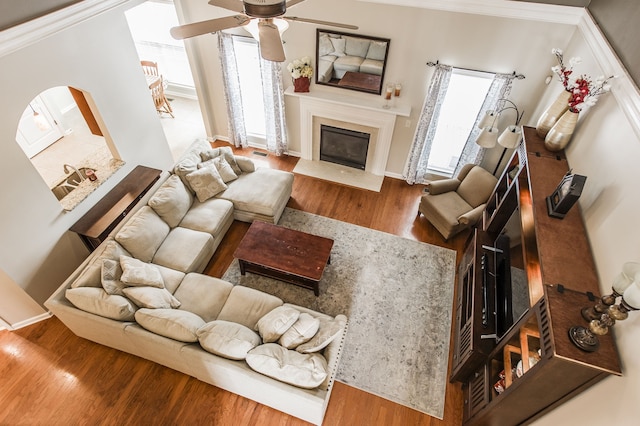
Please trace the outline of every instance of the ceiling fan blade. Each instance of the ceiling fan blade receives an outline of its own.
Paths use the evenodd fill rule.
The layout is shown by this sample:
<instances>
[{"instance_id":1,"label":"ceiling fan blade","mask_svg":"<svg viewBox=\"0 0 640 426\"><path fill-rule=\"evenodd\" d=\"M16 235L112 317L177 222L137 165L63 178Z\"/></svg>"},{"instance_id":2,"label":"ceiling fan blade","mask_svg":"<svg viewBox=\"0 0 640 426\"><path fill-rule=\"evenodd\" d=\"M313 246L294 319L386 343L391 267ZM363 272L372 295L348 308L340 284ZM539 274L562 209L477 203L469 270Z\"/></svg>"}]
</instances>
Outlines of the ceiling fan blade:
<instances>
[{"instance_id":1,"label":"ceiling fan blade","mask_svg":"<svg viewBox=\"0 0 640 426\"><path fill-rule=\"evenodd\" d=\"M309 23L336 27L348 29L357 30L358 26L347 24L338 23L332 22L313 19L296 17L284 16L280 18L291 21Z\"/></svg>"},{"instance_id":2,"label":"ceiling fan blade","mask_svg":"<svg viewBox=\"0 0 640 426\"><path fill-rule=\"evenodd\" d=\"M278 28L270 19L261 20L258 22L259 34L259 42L261 55L264 59L276 62L282 62L285 60L285 56L282 42Z\"/></svg>"},{"instance_id":3,"label":"ceiling fan blade","mask_svg":"<svg viewBox=\"0 0 640 426\"><path fill-rule=\"evenodd\" d=\"M286 2L286 6L287 10L288 8L300 3L306 0L290 0Z\"/></svg>"},{"instance_id":4,"label":"ceiling fan blade","mask_svg":"<svg viewBox=\"0 0 640 426\"><path fill-rule=\"evenodd\" d=\"M244 6L241 0L210 0L208 3L213 6L215 6L223 8L240 13L244 13Z\"/></svg>"},{"instance_id":5,"label":"ceiling fan blade","mask_svg":"<svg viewBox=\"0 0 640 426\"><path fill-rule=\"evenodd\" d=\"M171 28L170 33L175 39L184 39L204 34L211 33L226 29L245 25L249 23L251 19L244 15L236 15L232 16L203 21L179 26Z\"/></svg>"}]
</instances>

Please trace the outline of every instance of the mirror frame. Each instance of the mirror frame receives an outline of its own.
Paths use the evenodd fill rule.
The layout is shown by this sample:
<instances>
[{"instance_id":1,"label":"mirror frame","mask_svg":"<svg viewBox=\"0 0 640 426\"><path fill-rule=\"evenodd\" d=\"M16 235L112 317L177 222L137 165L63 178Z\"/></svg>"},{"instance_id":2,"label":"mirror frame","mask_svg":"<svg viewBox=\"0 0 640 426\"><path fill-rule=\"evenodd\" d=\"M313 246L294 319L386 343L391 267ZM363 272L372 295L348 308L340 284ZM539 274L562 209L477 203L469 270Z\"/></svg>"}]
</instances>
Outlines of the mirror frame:
<instances>
[{"instance_id":1,"label":"mirror frame","mask_svg":"<svg viewBox=\"0 0 640 426\"><path fill-rule=\"evenodd\" d=\"M316 33L316 65L317 69L315 75L315 82L316 84L329 86L352 90L380 95L382 91L388 56L389 51L390 39L343 32L336 31L317 28ZM365 87L364 86L360 87L351 85L339 85L340 79L333 78L329 81L320 81L320 37L323 33L336 35L339 36L345 36L363 39L367 39L376 42L382 42L386 43L386 46L380 79L378 87L374 89ZM378 74L365 73L374 76ZM332 82L332 80L338 80L338 82ZM334 74L332 71L332 77Z\"/></svg>"}]
</instances>

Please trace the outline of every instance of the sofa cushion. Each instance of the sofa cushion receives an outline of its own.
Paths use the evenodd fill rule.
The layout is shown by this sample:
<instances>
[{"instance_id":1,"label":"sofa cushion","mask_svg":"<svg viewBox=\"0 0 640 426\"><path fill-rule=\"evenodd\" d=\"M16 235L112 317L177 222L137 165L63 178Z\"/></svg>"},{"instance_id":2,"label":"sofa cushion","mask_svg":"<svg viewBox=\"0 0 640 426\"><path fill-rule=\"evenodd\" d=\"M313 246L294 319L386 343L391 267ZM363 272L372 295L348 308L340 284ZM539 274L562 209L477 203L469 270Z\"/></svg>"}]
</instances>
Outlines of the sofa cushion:
<instances>
[{"instance_id":1,"label":"sofa cushion","mask_svg":"<svg viewBox=\"0 0 640 426\"><path fill-rule=\"evenodd\" d=\"M329 55L334 49L328 34L324 33L326 34L321 34L319 38L318 39L318 55L321 57L327 55Z\"/></svg>"},{"instance_id":2,"label":"sofa cushion","mask_svg":"<svg viewBox=\"0 0 640 426\"><path fill-rule=\"evenodd\" d=\"M269 343L257 347L253 349L247 354L246 361L249 366L254 370L267 376L286 383L303 388L310 389L318 387L326 378L328 374L328 369L326 360L321 354L303 354L289 350L275 343Z\"/></svg>"},{"instance_id":3,"label":"sofa cushion","mask_svg":"<svg viewBox=\"0 0 640 426\"><path fill-rule=\"evenodd\" d=\"M121 281L122 269L118 260L108 259L102 259L102 263L101 278L102 286L106 293L112 295L116 294L117 295L124 296L123 290L127 285Z\"/></svg>"},{"instance_id":4,"label":"sofa cushion","mask_svg":"<svg viewBox=\"0 0 640 426\"><path fill-rule=\"evenodd\" d=\"M338 57L342 57L346 55L345 51L346 43L345 39L341 38L330 38L333 48L333 52L331 52L331 55Z\"/></svg>"},{"instance_id":5,"label":"sofa cushion","mask_svg":"<svg viewBox=\"0 0 640 426\"><path fill-rule=\"evenodd\" d=\"M371 42L370 40L356 37L344 36L345 42L346 40L345 51L346 55L351 56L358 56L362 58L366 57Z\"/></svg>"},{"instance_id":6,"label":"sofa cushion","mask_svg":"<svg viewBox=\"0 0 640 426\"><path fill-rule=\"evenodd\" d=\"M260 338L256 333L243 325L231 322L217 320L208 323L198 330L197 334L201 346L207 351L226 358L236 360L245 360L247 352L259 345L261 343Z\"/></svg>"},{"instance_id":7,"label":"sofa cushion","mask_svg":"<svg viewBox=\"0 0 640 426\"><path fill-rule=\"evenodd\" d=\"M227 186L213 164L201 168L187 175L186 178L190 184L200 202L202 202L214 196L227 188Z\"/></svg>"},{"instance_id":8,"label":"sofa cushion","mask_svg":"<svg viewBox=\"0 0 640 426\"><path fill-rule=\"evenodd\" d=\"M65 293L66 297L73 305L82 310L88 312L104 317L120 321L132 321L137 308L131 301L124 297L119 295L109 295L102 288L88 287L68 288Z\"/></svg>"},{"instance_id":9,"label":"sofa cushion","mask_svg":"<svg viewBox=\"0 0 640 426\"><path fill-rule=\"evenodd\" d=\"M120 255L130 255L122 246L112 239L108 239L95 250L93 254L93 258L81 272L71 285L71 288L86 287L97 287L102 288L101 274L102 268L102 261L105 259L112 259L119 262Z\"/></svg>"},{"instance_id":10,"label":"sofa cushion","mask_svg":"<svg viewBox=\"0 0 640 426\"><path fill-rule=\"evenodd\" d=\"M301 313L297 321L279 338L278 343L282 346L288 349L294 349L298 346L310 340L317 332L319 330L320 320L307 313Z\"/></svg>"},{"instance_id":11,"label":"sofa cushion","mask_svg":"<svg viewBox=\"0 0 640 426\"><path fill-rule=\"evenodd\" d=\"M149 286L159 288L164 288L164 281L160 272L156 266L122 254L120 257L120 263L122 270L121 281L128 286Z\"/></svg>"},{"instance_id":12,"label":"sofa cushion","mask_svg":"<svg viewBox=\"0 0 640 426\"><path fill-rule=\"evenodd\" d=\"M233 287L226 302L217 319L226 321L235 322L254 330L257 323L260 318L277 307L283 304L282 300L276 297L260 291L242 286L238 285Z\"/></svg>"},{"instance_id":13,"label":"sofa cushion","mask_svg":"<svg viewBox=\"0 0 640 426\"><path fill-rule=\"evenodd\" d=\"M191 208L180 223L180 227L186 228L198 231L206 232L214 237L225 231L229 221L233 219L233 203L225 199L211 198L202 203L196 199Z\"/></svg>"},{"instance_id":14,"label":"sofa cushion","mask_svg":"<svg viewBox=\"0 0 640 426\"><path fill-rule=\"evenodd\" d=\"M386 55L387 47L387 42L375 41L371 41L369 48L366 55L366 59L378 61L384 61Z\"/></svg>"},{"instance_id":15,"label":"sofa cushion","mask_svg":"<svg viewBox=\"0 0 640 426\"><path fill-rule=\"evenodd\" d=\"M438 223L443 229L452 229L458 225L458 217L472 210L472 207L461 197L454 191L440 194L422 197L420 204L420 208L430 212L430 221ZM436 225L439 230L440 228Z\"/></svg>"},{"instance_id":16,"label":"sofa cushion","mask_svg":"<svg viewBox=\"0 0 640 426\"><path fill-rule=\"evenodd\" d=\"M193 190L190 185L190 184L186 178L187 175L197 170L197 165L201 162L200 151L192 146L181 158L174 166L173 170L174 174L178 176L189 190L193 192ZM197 140L193 145L195 146L199 145Z\"/></svg>"},{"instance_id":17,"label":"sofa cushion","mask_svg":"<svg viewBox=\"0 0 640 426\"><path fill-rule=\"evenodd\" d=\"M290 196L293 182L293 174L283 171L264 168L259 168L255 172L240 175L227 189L215 197L228 200L233 203L235 210L246 211L266 216L274 216L283 203L285 204Z\"/></svg>"},{"instance_id":18,"label":"sofa cushion","mask_svg":"<svg viewBox=\"0 0 640 426\"><path fill-rule=\"evenodd\" d=\"M383 62L381 61L369 59L365 59L360 65L359 72L377 75L382 75Z\"/></svg>"},{"instance_id":19,"label":"sofa cushion","mask_svg":"<svg viewBox=\"0 0 640 426\"><path fill-rule=\"evenodd\" d=\"M237 175L241 175L242 171L237 164L231 147L225 146L223 147L213 148L202 152L200 155L202 161L207 161L222 156L229 164Z\"/></svg>"},{"instance_id":20,"label":"sofa cushion","mask_svg":"<svg viewBox=\"0 0 640 426\"><path fill-rule=\"evenodd\" d=\"M256 329L259 333L264 343L276 342L297 320L300 314L299 311L291 307L283 306L279 306L265 315L257 322Z\"/></svg>"},{"instance_id":21,"label":"sofa cushion","mask_svg":"<svg viewBox=\"0 0 640 426\"><path fill-rule=\"evenodd\" d=\"M181 179L176 175L172 175L161 185L148 202L149 206L172 228L177 226L189 210L193 202L193 196L183 183Z\"/></svg>"},{"instance_id":22,"label":"sofa cushion","mask_svg":"<svg viewBox=\"0 0 640 426\"><path fill-rule=\"evenodd\" d=\"M196 273L188 273L173 295L182 303L180 309L188 311L196 314L208 322L215 320L220 313L233 287L231 283L220 279Z\"/></svg>"},{"instance_id":23,"label":"sofa cushion","mask_svg":"<svg viewBox=\"0 0 640 426\"><path fill-rule=\"evenodd\" d=\"M190 312L176 309L156 309L142 308L135 312L135 319L139 325L147 330L162 336L176 340L189 343L198 341L197 332L205 323L199 316Z\"/></svg>"},{"instance_id":24,"label":"sofa cushion","mask_svg":"<svg viewBox=\"0 0 640 426\"><path fill-rule=\"evenodd\" d=\"M144 262L150 262L170 230L169 225L160 218L150 206L144 206L137 211L115 236L116 241L122 245L132 256Z\"/></svg>"},{"instance_id":25,"label":"sofa cushion","mask_svg":"<svg viewBox=\"0 0 640 426\"><path fill-rule=\"evenodd\" d=\"M176 290L182 281L185 276L184 272L162 266L160 265L154 264L156 268L160 271L164 284L164 286L169 292L173 294Z\"/></svg>"},{"instance_id":26,"label":"sofa cushion","mask_svg":"<svg viewBox=\"0 0 640 426\"><path fill-rule=\"evenodd\" d=\"M318 332L307 342L298 346L295 350L301 353L311 353L320 351L330 344L334 339L340 335L346 323L343 316L332 319L321 318Z\"/></svg>"},{"instance_id":27,"label":"sofa cushion","mask_svg":"<svg viewBox=\"0 0 640 426\"><path fill-rule=\"evenodd\" d=\"M187 273L199 270L202 267L204 267L213 254L214 250L213 238L210 234L181 227L175 227L168 235L154 256L153 261L156 264Z\"/></svg>"},{"instance_id":28,"label":"sofa cushion","mask_svg":"<svg viewBox=\"0 0 640 426\"><path fill-rule=\"evenodd\" d=\"M123 290L125 296L135 303L138 306L142 308L150 308L155 309L164 308L168 309L173 308L177 308L180 306L180 302L168 291L164 288L142 286L140 287L128 287Z\"/></svg>"}]
</instances>

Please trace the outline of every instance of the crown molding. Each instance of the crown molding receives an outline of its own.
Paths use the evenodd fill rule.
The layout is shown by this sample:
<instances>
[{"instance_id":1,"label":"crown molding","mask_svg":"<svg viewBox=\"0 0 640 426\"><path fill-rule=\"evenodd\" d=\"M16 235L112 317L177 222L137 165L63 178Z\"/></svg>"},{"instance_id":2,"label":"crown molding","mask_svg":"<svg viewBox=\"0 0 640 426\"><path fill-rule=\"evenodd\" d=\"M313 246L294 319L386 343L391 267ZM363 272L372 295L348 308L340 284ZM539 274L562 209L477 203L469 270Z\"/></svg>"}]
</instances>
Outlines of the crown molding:
<instances>
[{"instance_id":1,"label":"crown molding","mask_svg":"<svg viewBox=\"0 0 640 426\"><path fill-rule=\"evenodd\" d=\"M473 14L516 19L574 25L578 25L584 13L585 8L579 7L566 6L503 0L355 0L361 2L384 4L391 6L399 6Z\"/></svg>"},{"instance_id":2,"label":"crown molding","mask_svg":"<svg viewBox=\"0 0 640 426\"><path fill-rule=\"evenodd\" d=\"M91 18L97 15L118 7L126 3L137 3L130 0L85 0L64 8L7 29L0 33L0 57L5 56L45 38Z\"/></svg>"}]
</instances>

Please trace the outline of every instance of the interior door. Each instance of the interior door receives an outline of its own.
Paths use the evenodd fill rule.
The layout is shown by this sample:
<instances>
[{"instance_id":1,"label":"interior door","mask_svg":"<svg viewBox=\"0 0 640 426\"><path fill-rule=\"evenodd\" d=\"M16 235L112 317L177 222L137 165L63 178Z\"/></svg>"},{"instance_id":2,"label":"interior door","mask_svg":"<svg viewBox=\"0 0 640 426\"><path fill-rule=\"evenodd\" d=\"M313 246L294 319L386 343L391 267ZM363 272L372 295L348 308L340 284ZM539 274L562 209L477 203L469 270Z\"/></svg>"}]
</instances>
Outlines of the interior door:
<instances>
[{"instance_id":1,"label":"interior door","mask_svg":"<svg viewBox=\"0 0 640 426\"><path fill-rule=\"evenodd\" d=\"M30 102L30 103L24 111L20 119L16 136L16 140L28 157L31 158L64 136L63 130L46 107L39 95Z\"/></svg>"}]
</instances>

